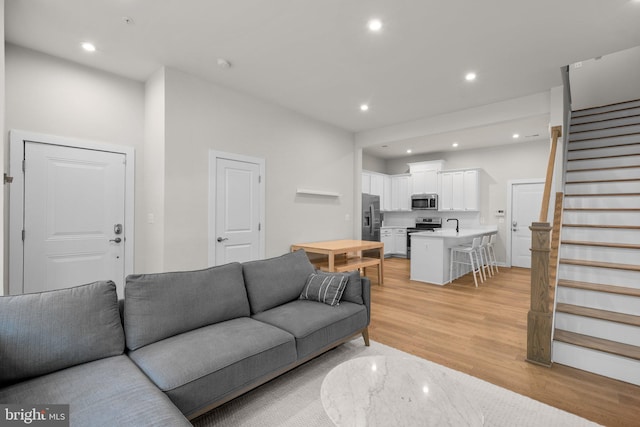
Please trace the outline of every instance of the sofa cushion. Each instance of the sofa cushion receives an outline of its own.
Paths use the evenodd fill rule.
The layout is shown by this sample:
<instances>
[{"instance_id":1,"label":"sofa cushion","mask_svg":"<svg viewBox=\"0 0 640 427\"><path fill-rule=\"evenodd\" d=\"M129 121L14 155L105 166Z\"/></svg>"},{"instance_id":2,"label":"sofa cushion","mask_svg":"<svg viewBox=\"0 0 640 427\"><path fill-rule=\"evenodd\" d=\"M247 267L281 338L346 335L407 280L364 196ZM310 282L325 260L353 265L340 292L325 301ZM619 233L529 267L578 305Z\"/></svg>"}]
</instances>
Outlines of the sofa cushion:
<instances>
[{"instance_id":1,"label":"sofa cushion","mask_svg":"<svg viewBox=\"0 0 640 427\"><path fill-rule=\"evenodd\" d=\"M353 271L339 274L344 274L348 277L348 281L344 291L342 295L342 301L346 301L351 302L358 304L364 304L363 296L362 283L361 284L362 279L359 270L355 270Z\"/></svg>"},{"instance_id":2,"label":"sofa cushion","mask_svg":"<svg viewBox=\"0 0 640 427\"><path fill-rule=\"evenodd\" d=\"M313 266L308 259L303 249L279 257L256 261L247 262L243 264L244 278L252 313L258 313L291 301L299 297L309 275L315 271Z\"/></svg>"},{"instance_id":3,"label":"sofa cushion","mask_svg":"<svg viewBox=\"0 0 640 427\"><path fill-rule=\"evenodd\" d=\"M289 332L295 337L298 359L301 359L324 348L340 339L348 337L364 329L368 324L368 314L365 306L343 301L337 306L331 306L317 302L305 300L296 300L264 312L251 316L255 319L275 326Z\"/></svg>"},{"instance_id":4,"label":"sofa cushion","mask_svg":"<svg viewBox=\"0 0 640 427\"><path fill-rule=\"evenodd\" d=\"M114 426L186 426L192 426L171 402L135 365L131 360L123 354L76 366L0 389L0 402L7 404L69 404L69 415L70 425L75 427Z\"/></svg>"},{"instance_id":5,"label":"sofa cushion","mask_svg":"<svg viewBox=\"0 0 640 427\"><path fill-rule=\"evenodd\" d=\"M174 335L219 322L249 315L249 305L242 275L242 266L238 262L195 271L131 275L126 278L124 312L124 325L127 347L132 350Z\"/></svg>"},{"instance_id":6,"label":"sofa cushion","mask_svg":"<svg viewBox=\"0 0 640 427\"><path fill-rule=\"evenodd\" d=\"M348 280L348 275L341 273L335 273L317 272L309 275L305 285L300 295L299 299L320 302L333 306L338 304L341 298Z\"/></svg>"},{"instance_id":7,"label":"sofa cushion","mask_svg":"<svg viewBox=\"0 0 640 427\"><path fill-rule=\"evenodd\" d=\"M124 350L124 335L119 313L115 284L111 282L95 282L90 284L69 288L39 293L0 297L0 386L28 378L46 374L69 367L107 357L122 354Z\"/></svg>"},{"instance_id":8,"label":"sofa cushion","mask_svg":"<svg viewBox=\"0 0 640 427\"><path fill-rule=\"evenodd\" d=\"M291 334L270 325L248 318L238 318L188 332L151 344L129 353L131 358L161 390L165 392L179 409L187 416L193 416L212 403L266 375L293 363L296 359L295 341Z\"/></svg>"}]
</instances>

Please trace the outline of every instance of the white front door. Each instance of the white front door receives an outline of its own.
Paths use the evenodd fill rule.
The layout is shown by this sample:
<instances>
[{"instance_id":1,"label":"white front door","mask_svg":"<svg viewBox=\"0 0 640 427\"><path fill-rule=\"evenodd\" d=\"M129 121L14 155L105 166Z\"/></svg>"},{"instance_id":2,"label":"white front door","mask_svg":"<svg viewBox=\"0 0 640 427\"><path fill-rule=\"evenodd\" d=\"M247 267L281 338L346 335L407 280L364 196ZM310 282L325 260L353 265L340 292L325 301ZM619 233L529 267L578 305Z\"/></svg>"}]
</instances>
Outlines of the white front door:
<instances>
[{"instance_id":1,"label":"white front door","mask_svg":"<svg viewBox=\"0 0 640 427\"><path fill-rule=\"evenodd\" d=\"M29 293L75 286L99 280L113 280L121 292L125 275L125 168L126 154L30 142L24 144L24 177L23 292Z\"/></svg>"},{"instance_id":2,"label":"white front door","mask_svg":"<svg viewBox=\"0 0 640 427\"><path fill-rule=\"evenodd\" d=\"M210 184L214 189L212 210L215 219L210 222L213 228L210 233L210 263L220 265L232 262L244 262L264 258L264 235L262 227L263 209L263 185L261 176L263 165L260 160L242 159L217 156L212 159L212 167L215 171L212 175L214 182Z\"/></svg>"},{"instance_id":3,"label":"white front door","mask_svg":"<svg viewBox=\"0 0 640 427\"><path fill-rule=\"evenodd\" d=\"M520 183L512 185L511 205L511 264L515 267L531 268L531 231L529 228L533 222L538 222L544 187L544 183Z\"/></svg>"}]
</instances>

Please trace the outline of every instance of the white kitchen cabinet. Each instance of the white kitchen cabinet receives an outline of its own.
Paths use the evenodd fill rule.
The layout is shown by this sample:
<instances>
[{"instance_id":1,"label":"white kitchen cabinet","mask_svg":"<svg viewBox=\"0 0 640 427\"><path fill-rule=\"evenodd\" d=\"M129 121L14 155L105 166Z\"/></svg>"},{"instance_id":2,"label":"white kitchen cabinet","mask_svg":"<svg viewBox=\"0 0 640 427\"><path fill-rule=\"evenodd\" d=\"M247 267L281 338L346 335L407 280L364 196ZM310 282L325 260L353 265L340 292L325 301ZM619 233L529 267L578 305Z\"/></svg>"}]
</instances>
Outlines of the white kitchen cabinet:
<instances>
[{"instance_id":1,"label":"white kitchen cabinet","mask_svg":"<svg viewBox=\"0 0 640 427\"><path fill-rule=\"evenodd\" d=\"M388 229L382 228L380 232L381 241L384 245L384 255L387 256L392 254L394 250L394 237L392 229Z\"/></svg>"},{"instance_id":2,"label":"white kitchen cabinet","mask_svg":"<svg viewBox=\"0 0 640 427\"><path fill-rule=\"evenodd\" d=\"M411 211L411 203L409 191L410 181L410 175L406 174L401 175L391 175L391 181L392 205L391 207L393 211Z\"/></svg>"},{"instance_id":3,"label":"white kitchen cabinet","mask_svg":"<svg viewBox=\"0 0 640 427\"><path fill-rule=\"evenodd\" d=\"M381 197L382 199L383 195L383 178L382 174L372 173L371 175L370 173L371 185L371 190L370 194L377 195Z\"/></svg>"},{"instance_id":4,"label":"white kitchen cabinet","mask_svg":"<svg viewBox=\"0 0 640 427\"><path fill-rule=\"evenodd\" d=\"M394 246L394 253L400 255L407 256L407 228L397 228L393 230Z\"/></svg>"},{"instance_id":5,"label":"white kitchen cabinet","mask_svg":"<svg viewBox=\"0 0 640 427\"><path fill-rule=\"evenodd\" d=\"M361 189L362 193L369 194L371 194L371 174L368 172L364 172L363 170L362 174L362 178Z\"/></svg>"},{"instance_id":6,"label":"white kitchen cabinet","mask_svg":"<svg viewBox=\"0 0 640 427\"><path fill-rule=\"evenodd\" d=\"M439 211L475 211L479 210L479 189L478 180L479 174L477 169L468 169L470 170L447 171L440 172L440 194Z\"/></svg>"},{"instance_id":7,"label":"white kitchen cabinet","mask_svg":"<svg viewBox=\"0 0 640 427\"><path fill-rule=\"evenodd\" d=\"M438 191L438 172L443 168L444 161L440 160L436 161L412 163L409 163L411 178L411 190L410 194L436 194Z\"/></svg>"},{"instance_id":8,"label":"white kitchen cabinet","mask_svg":"<svg viewBox=\"0 0 640 427\"><path fill-rule=\"evenodd\" d=\"M391 177L388 175L383 175L383 195L381 199L381 211L392 211L392 190Z\"/></svg>"}]
</instances>

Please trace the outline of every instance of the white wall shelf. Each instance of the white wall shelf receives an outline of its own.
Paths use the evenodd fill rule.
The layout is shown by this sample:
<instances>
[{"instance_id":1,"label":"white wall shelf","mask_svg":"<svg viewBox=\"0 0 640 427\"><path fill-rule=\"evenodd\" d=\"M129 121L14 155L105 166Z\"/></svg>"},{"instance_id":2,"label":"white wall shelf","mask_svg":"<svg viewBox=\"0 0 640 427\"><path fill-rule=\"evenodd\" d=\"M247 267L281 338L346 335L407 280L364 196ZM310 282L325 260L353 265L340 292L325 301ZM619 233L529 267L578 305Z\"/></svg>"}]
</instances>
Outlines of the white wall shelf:
<instances>
[{"instance_id":1,"label":"white wall shelf","mask_svg":"<svg viewBox=\"0 0 640 427\"><path fill-rule=\"evenodd\" d=\"M298 188L296 192L296 194L301 195L309 195L325 197L341 197L341 194L336 192L331 191L315 190L302 188Z\"/></svg>"}]
</instances>

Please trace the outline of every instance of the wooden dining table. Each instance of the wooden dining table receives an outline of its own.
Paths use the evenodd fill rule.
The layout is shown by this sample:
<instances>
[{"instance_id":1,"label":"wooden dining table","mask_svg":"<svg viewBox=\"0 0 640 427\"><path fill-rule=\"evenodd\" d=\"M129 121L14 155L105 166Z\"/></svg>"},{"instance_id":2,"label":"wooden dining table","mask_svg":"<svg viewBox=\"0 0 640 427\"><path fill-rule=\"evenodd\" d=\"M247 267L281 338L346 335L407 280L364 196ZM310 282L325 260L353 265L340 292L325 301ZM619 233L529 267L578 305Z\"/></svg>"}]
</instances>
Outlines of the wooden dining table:
<instances>
[{"instance_id":1,"label":"wooden dining table","mask_svg":"<svg viewBox=\"0 0 640 427\"><path fill-rule=\"evenodd\" d=\"M322 270L330 272L341 272L355 270L362 270L366 274L364 270L368 267L376 266L378 271L378 284L383 285L384 263L384 246L383 242L358 240L332 240L330 241L325 241L295 244L291 245L291 251L302 249L309 254L313 254L326 255L326 259L317 260L310 257L311 262ZM370 256L372 251L376 256Z\"/></svg>"}]
</instances>

